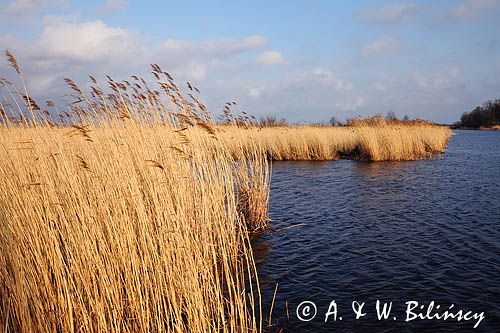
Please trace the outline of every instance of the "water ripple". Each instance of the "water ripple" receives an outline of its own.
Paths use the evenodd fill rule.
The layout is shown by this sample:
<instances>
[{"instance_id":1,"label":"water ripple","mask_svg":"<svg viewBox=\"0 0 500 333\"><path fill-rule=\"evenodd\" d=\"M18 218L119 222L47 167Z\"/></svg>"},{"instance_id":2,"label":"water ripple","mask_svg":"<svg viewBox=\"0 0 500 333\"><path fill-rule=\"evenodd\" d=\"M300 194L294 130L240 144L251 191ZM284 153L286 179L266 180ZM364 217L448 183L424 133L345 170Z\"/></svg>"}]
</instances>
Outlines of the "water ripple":
<instances>
[{"instance_id":1,"label":"water ripple","mask_svg":"<svg viewBox=\"0 0 500 333\"><path fill-rule=\"evenodd\" d=\"M423 331L468 332L474 324L436 321L416 321L409 323L399 320L389 323L376 321L374 310L365 320L355 321L350 313L342 322L324 324L324 314L331 300L335 299L345 312L350 312L350 301L359 300L372 304L378 299L390 301L399 306L398 317L404 318L404 302L411 300L426 302L434 301L447 306L452 303L457 307L481 312L485 311L486 317L477 331L500 331L500 228L500 132L460 132L451 141L445 158L425 161L403 162L364 162L344 161L322 162L278 162L273 165L270 210L274 232L263 235L254 244L265 304L270 304L275 284L279 283L273 318L279 318L279 325L273 327L291 332L325 332L334 330L342 332L373 331L390 332ZM323 316L309 322L300 322L293 312L302 300L314 300ZM290 322L286 318L286 302L289 306ZM299 226L279 231L293 225Z\"/></svg>"}]
</instances>

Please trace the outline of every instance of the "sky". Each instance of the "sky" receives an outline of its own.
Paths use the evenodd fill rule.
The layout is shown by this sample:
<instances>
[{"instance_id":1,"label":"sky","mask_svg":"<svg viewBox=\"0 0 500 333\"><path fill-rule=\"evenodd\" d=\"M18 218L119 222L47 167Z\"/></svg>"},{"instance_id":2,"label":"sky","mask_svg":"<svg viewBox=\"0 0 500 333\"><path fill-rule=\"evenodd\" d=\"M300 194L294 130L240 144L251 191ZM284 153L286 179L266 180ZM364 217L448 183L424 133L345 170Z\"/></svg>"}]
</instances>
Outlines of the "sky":
<instances>
[{"instance_id":1,"label":"sky","mask_svg":"<svg viewBox=\"0 0 500 333\"><path fill-rule=\"evenodd\" d=\"M60 99L69 92L62 77L70 77L84 88L89 84L88 74L105 83L105 73L117 80L127 79L132 75L141 75L152 80L149 64L156 63L173 74L178 83L189 81L201 90L203 99L211 111L218 115L226 101L238 101L238 109L258 117L271 115L294 122L327 122L333 116L339 119L392 112L401 117L422 118L442 123L450 123L459 119L460 115L489 99L500 99L500 0L412 1L297 1L254 0L250 1L138 1L0 0L0 50L8 49L18 60L32 95L39 101ZM16 80L4 56L0 61L0 76Z\"/></svg>"}]
</instances>

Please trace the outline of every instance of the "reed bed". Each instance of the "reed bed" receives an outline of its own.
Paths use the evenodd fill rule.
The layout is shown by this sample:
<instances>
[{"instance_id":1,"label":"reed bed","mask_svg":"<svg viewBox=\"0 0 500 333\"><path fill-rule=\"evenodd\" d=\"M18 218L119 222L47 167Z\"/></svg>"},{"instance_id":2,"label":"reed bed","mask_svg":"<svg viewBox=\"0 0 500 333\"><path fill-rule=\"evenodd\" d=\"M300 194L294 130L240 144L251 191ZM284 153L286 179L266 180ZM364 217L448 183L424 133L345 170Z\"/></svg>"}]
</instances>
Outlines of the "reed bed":
<instances>
[{"instance_id":1,"label":"reed bed","mask_svg":"<svg viewBox=\"0 0 500 333\"><path fill-rule=\"evenodd\" d=\"M241 188L253 188L265 193L268 186L251 170L267 170L263 160L247 161L250 166L237 164L224 147L215 145L209 137L190 135L191 145L182 152L171 149L177 138L170 128L133 126L121 127L108 126L104 128L92 128L87 137L67 129L45 127L0 129L0 178L3 184L0 196L0 323L7 331L36 332L72 331L101 332L107 331L224 332L258 331L259 299L257 290L247 289L256 275L253 259L248 243L249 218L259 215L259 223L264 224L267 212L246 212L256 199L249 190L240 196ZM267 202L255 206L266 209Z\"/></svg>"},{"instance_id":2,"label":"reed bed","mask_svg":"<svg viewBox=\"0 0 500 333\"><path fill-rule=\"evenodd\" d=\"M270 160L334 160L343 158L374 161L400 161L430 158L436 154L444 152L451 133L449 128L430 124L423 122L388 122L381 119L379 121L366 123L366 122L340 127L312 126L278 127L252 127L243 129L233 126L227 126L221 129L220 139L225 142L230 150L238 154L241 147L247 150L252 150L257 144Z\"/></svg>"},{"instance_id":3,"label":"reed bed","mask_svg":"<svg viewBox=\"0 0 500 333\"><path fill-rule=\"evenodd\" d=\"M304 127L263 128L254 125L250 116L231 117L233 102L227 104L224 110L228 120L219 126L199 98L197 88L187 83L188 92L182 92L170 74L151 65L160 90L151 89L144 79L134 76L128 81L117 82L107 77L108 92L91 76L90 93L86 93L70 78L64 79L73 92L73 100L64 111L50 100L43 107L29 96L20 66L12 55L7 52L8 61L20 78L22 89L0 78L0 179L3 185L0 194L0 326L5 332L255 332L262 331L262 314L258 277L249 240L251 233L267 228L269 193L269 160L360 158L374 160L397 160L423 158L444 150L449 134L447 130L423 123L408 125L361 121L346 128Z\"/></svg>"},{"instance_id":4,"label":"reed bed","mask_svg":"<svg viewBox=\"0 0 500 333\"><path fill-rule=\"evenodd\" d=\"M48 101L47 106L52 112L43 110L28 94L20 68L13 56L7 53L11 65L21 77L23 89L19 89L3 78L3 93L12 99L1 101L0 150L0 177L3 186L0 195L0 328L7 332L262 332L260 297L257 274L249 241L250 233L266 227L269 183L267 160L260 154L231 154L217 136L209 115L201 101L189 103L166 72L163 88L169 99L161 101L158 93L148 88L144 80L136 77L132 94L124 91L125 84L108 79L111 90L109 94L94 85L89 97L69 78L64 79L73 91L73 101L68 111L58 112L56 103ZM160 69L154 66L154 72L158 77Z\"/></svg>"}]
</instances>

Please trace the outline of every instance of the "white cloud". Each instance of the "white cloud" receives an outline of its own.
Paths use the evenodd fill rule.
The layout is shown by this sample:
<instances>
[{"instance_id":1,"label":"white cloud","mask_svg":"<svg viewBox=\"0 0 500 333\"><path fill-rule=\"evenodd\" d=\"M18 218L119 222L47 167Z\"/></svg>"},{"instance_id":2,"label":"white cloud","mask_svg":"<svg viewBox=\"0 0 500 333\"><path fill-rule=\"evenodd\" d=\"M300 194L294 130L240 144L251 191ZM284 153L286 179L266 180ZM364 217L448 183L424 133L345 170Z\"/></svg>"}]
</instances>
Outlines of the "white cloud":
<instances>
[{"instance_id":1,"label":"white cloud","mask_svg":"<svg viewBox=\"0 0 500 333\"><path fill-rule=\"evenodd\" d=\"M192 62L186 66L179 68L175 70L176 74L189 80L201 81L205 79L207 75L207 70L206 66L200 63L194 62Z\"/></svg>"},{"instance_id":2,"label":"white cloud","mask_svg":"<svg viewBox=\"0 0 500 333\"><path fill-rule=\"evenodd\" d=\"M44 70L60 71L77 68L95 73L120 72L129 75L148 68L148 63L159 62L174 74L184 79L197 80L203 80L207 77L210 67L221 68L220 64L228 63L228 59L242 53L253 52L260 49L266 44L266 40L261 36L255 35L239 39L226 38L216 39L210 39L198 42L170 39L156 45L146 45L148 36L144 36L130 30L109 26L99 20L86 22L73 22L69 17L56 17L50 20L44 20L41 33L29 44L20 45L11 37L3 36L2 40L9 42L4 45L20 51L19 55L29 59L30 64L39 71Z\"/></svg>"},{"instance_id":3,"label":"white cloud","mask_svg":"<svg viewBox=\"0 0 500 333\"><path fill-rule=\"evenodd\" d=\"M384 24L389 24L402 23L410 21L413 17L421 11L421 7L415 4L405 3L392 3L394 4L387 5L383 7L367 9L362 11L357 14L357 17L363 21L371 23Z\"/></svg>"},{"instance_id":4,"label":"white cloud","mask_svg":"<svg viewBox=\"0 0 500 333\"><path fill-rule=\"evenodd\" d=\"M286 63L281 53L277 51L268 51L260 53L257 57L256 56L255 62L260 65L265 66L269 66L282 65Z\"/></svg>"},{"instance_id":5,"label":"white cloud","mask_svg":"<svg viewBox=\"0 0 500 333\"><path fill-rule=\"evenodd\" d=\"M331 81L333 78L334 77L332 72L328 70L321 68L317 68L312 71L312 73L313 75L326 81Z\"/></svg>"},{"instance_id":6,"label":"white cloud","mask_svg":"<svg viewBox=\"0 0 500 333\"><path fill-rule=\"evenodd\" d=\"M49 23L43 30L41 34L34 43L33 48L37 53L50 57L59 58L64 58L73 61L96 61L106 59L112 60L118 58L129 57L134 54L135 49L139 47L139 40L137 35L125 29L110 27L100 21L91 21L93 22L77 23L63 22Z\"/></svg>"},{"instance_id":7,"label":"white cloud","mask_svg":"<svg viewBox=\"0 0 500 333\"><path fill-rule=\"evenodd\" d=\"M23 14L27 12L32 12L40 9L44 7L65 7L69 4L66 0L13 0L8 2L4 5L0 5L0 9L7 14Z\"/></svg>"},{"instance_id":8,"label":"white cloud","mask_svg":"<svg viewBox=\"0 0 500 333\"><path fill-rule=\"evenodd\" d=\"M16 38L10 34L5 34L7 35L0 36L0 45L5 46L16 46L20 45L20 44ZM2 49L1 51L3 51Z\"/></svg>"},{"instance_id":9,"label":"white cloud","mask_svg":"<svg viewBox=\"0 0 500 333\"><path fill-rule=\"evenodd\" d=\"M438 72L434 72L430 74L425 75L420 72L416 72L414 75L414 79L417 87L423 90L442 90L446 89L455 84L460 75L460 69L457 67L452 67L448 69Z\"/></svg>"},{"instance_id":10,"label":"white cloud","mask_svg":"<svg viewBox=\"0 0 500 333\"><path fill-rule=\"evenodd\" d=\"M42 101L64 95L68 89L61 78L68 76L83 87L88 80L88 75L93 75L102 83L106 73L118 80L127 79L133 74L153 79L149 71L149 64L156 63L173 75L181 87L185 81L190 81L205 93L212 95L206 102L210 107L210 101L217 101L217 108L221 105L220 98L229 99L235 98L240 94L256 99L262 97L263 87L254 80L256 70L262 70L261 64L255 63L255 55L264 52L267 42L263 36L253 35L241 38L215 38L198 41L189 41L177 39L170 39L157 43L152 43L148 36L131 30L108 25L99 20L80 22L75 17L65 16L53 16L39 21L40 31L30 42L25 42L8 34L0 35L0 46L7 48L17 57L31 93ZM245 78L239 86L222 91L212 85L215 80L226 81L233 76L235 71ZM0 61L1 71L16 83L16 77L5 61ZM281 59L269 57L267 63L272 64Z\"/></svg>"},{"instance_id":11,"label":"white cloud","mask_svg":"<svg viewBox=\"0 0 500 333\"><path fill-rule=\"evenodd\" d=\"M333 87L335 90L340 91L348 91L352 90L353 86L353 84L349 82L346 82L343 80L336 78L332 71L322 68L317 68L312 71L313 76L315 77L325 84L325 85Z\"/></svg>"},{"instance_id":12,"label":"white cloud","mask_svg":"<svg viewBox=\"0 0 500 333\"><path fill-rule=\"evenodd\" d=\"M62 19L46 23L41 32L32 42L21 45L8 46L18 59L28 81L29 86L33 94L47 98L54 98L68 92L67 88L62 81L62 77L69 76L82 85L89 81L87 75L102 76L107 73L118 79L128 78L131 74L143 74L148 68L152 52L144 46L143 41L145 37L128 30L108 26L100 21L77 23L69 22ZM185 70L186 76L195 72Z\"/></svg>"},{"instance_id":13,"label":"white cloud","mask_svg":"<svg viewBox=\"0 0 500 333\"><path fill-rule=\"evenodd\" d=\"M366 57L380 56L381 55L395 54L407 51L410 48L399 40L395 38L391 37L382 37L366 45L362 49L362 55Z\"/></svg>"},{"instance_id":14,"label":"white cloud","mask_svg":"<svg viewBox=\"0 0 500 333\"><path fill-rule=\"evenodd\" d=\"M452 9L452 15L459 20L463 20L476 19L487 13L497 9L498 6L500 6L500 0L465 0Z\"/></svg>"},{"instance_id":15,"label":"white cloud","mask_svg":"<svg viewBox=\"0 0 500 333\"><path fill-rule=\"evenodd\" d=\"M364 97L360 97L362 96L358 97L353 100L349 101L345 103L339 104L336 106L342 111L346 111L351 112L356 111L365 104L365 100Z\"/></svg>"},{"instance_id":16,"label":"white cloud","mask_svg":"<svg viewBox=\"0 0 500 333\"><path fill-rule=\"evenodd\" d=\"M163 51L179 53L197 53L219 55L230 55L261 49L268 43L264 37L258 35L254 35L241 39L228 38L210 39L200 42L191 42L183 40L169 39L164 42L162 46Z\"/></svg>"},{"instance_id":17,"label":"white cloud","mask_svg":"<svg viewBox=\"0 0 500 333\"><path fill-rule=\"evenodd\" d=\"M257 35L252 35L254 36L249 36L243 39L241 44L239 44L245 48L245 49L252 48L259 48L265 46L267 42L265 38L261 36Z\"/></svg>"},{"instance_id":18,"label":"white cloud","mask_svg":"<svg viewBox=\"0 0 500 333\"><path fill-rule=\"evenodd\" d=\"M128 3L126 1L122 0L107 0L105 3L97 7L97 10L99 14L103 15L107 15L113 12L120 11L125 9L128 7Z\"/></svg>"},{"instance_id":19,"label":"white cloud","mask_svg":"<svg viewBox=\"0 0 500 333\"><path fill-rule=\"evenodd\" d=\"M248 95L251 97L256 98L260 98L262 94L263 90L261 88L257 87L253 87L253 88L248 89Z\"/></svg>"},{"instance_id":20,"label":"white cloud","mask_svg":"<svg viewBox=\"0 0 500 333\"><path fill-rule=\"evenodd\" d=\"M380 82L376 81L372 86L374 90L381 92L386 92L388 89L388 87L384 84Z\"/></svg>"}]
</instances>

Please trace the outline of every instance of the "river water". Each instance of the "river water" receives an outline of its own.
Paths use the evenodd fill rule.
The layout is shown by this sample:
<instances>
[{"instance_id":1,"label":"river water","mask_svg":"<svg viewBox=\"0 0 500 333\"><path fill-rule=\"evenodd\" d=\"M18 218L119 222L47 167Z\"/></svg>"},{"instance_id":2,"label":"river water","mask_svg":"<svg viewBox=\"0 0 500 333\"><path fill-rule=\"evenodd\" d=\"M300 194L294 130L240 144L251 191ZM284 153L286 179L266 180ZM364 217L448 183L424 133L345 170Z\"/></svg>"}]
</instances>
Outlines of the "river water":
<instances>
[{"instance_id":1,"label":"river water","mask_svg":"<svg viewBox=\"0 0 500 333\"><path fill-rule=\"evenodd\" d=\"M442 313L454 304L450 312L456 313L459 309L485 315L475 331L500 331L500 132L470 131L456 131L445 154L432 160L404 162L363 162L346 160L321 162L273 162L271 187L270 214L273 231L260 236L254 243L265 313L269 308L276 284L278 284L270 331L295 332L402 332L424 331L471 332L477 320L456 320L418 319L407 321L407 302L414 301L426 306L421 312L425 315L429 302L434 301L441 308L430 313ZM309 322L298 319L297 308L302 301L313 301L318 313ZM377 299L393 306L387 320L378 320L375 306ZM367 314L356 321L352 301L365 302L362 312ZM325 315L333 299L337 307L337 320L331 315L325 324ZM313 312L302 306L298 315L307 320Z\"/></svg>"}]
</instances>

